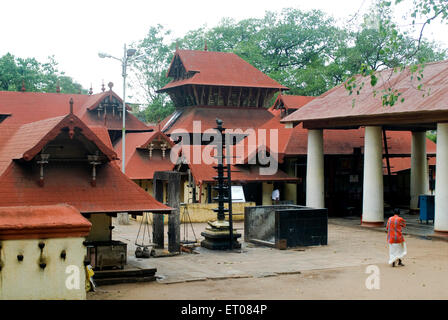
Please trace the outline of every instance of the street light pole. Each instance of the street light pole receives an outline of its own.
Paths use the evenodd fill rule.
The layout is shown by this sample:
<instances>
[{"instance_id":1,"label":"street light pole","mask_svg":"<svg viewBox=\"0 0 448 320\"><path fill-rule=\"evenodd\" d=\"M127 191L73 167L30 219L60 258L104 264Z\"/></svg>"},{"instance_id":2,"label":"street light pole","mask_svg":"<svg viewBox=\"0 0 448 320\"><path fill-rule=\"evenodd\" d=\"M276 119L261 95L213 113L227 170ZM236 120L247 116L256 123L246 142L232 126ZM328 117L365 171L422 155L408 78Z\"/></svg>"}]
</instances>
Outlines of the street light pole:
<instances>
[{"instance_id":1,"label":"street light pole","mask_svg":"<svg viewBox=\"0 0 448 320\"><path fill-rule=\"evenodd\" d=\"M112 58L121 62L122 66L123 88L123 106L122 115L123 119L122 130L122 166L121 171L125 174L125 146L126 116L126 86L127 68L128 58L132 56L136 53L136 49L127 49L124 43L124 51L123 58L121 59L115 57L105 53L100 53L97 55L101 58Z\"/></svg>"},{"instance_id":2,"label":"street light pole","mask_svg":"<svg viewBox=\"0 0 448 320\"><path fill-rule=\"evenodd\" d=\"M122 169L123 175L125 172L125 132L126 128L125 124L126 116L126 93L125 95L126 87L126 77L127 55L126 44L124 44L124 54L122 64L123 87L123 107L122 116L123 120L122 131Z\"/></svg>"}]
</instances>

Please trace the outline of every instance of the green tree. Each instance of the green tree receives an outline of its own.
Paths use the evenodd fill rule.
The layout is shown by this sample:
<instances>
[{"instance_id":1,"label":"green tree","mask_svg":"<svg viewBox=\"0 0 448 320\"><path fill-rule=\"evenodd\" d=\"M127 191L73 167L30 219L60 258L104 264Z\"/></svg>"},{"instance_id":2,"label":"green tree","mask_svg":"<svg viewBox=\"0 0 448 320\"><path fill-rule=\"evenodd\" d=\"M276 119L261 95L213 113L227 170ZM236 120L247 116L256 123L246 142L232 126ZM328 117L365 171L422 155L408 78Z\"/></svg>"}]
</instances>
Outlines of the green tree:
<instances>
[{"instance_id":1,"label":"green tree","mask_svg":"<svg viewBox=\"0 0 448 320\"><path fill-rule=\"evenodd\" d=\"M24 58L16 57L9 52L0 58L0 90L9 91L20 91L24 84L26 91L35 92L55 92L58 84L62 93L88 93L80 84L76 83L71 77L66 76L64 72L60 72L57 68L57 63L53 57L48 57L48 62L42 63L33 58Z\"/></svg>"},{"instance_id":2,"label":"green tree","mask_svg":"<svg viewBox=\"0 0 448 320\"><path fill-rule=\"evenodd\" d=\"M423 33L426 26L434 20L448 21L448 3L444 0L413 0L413 6L410 16L414 27L420 26L419 36L416 40L410 35L410 31L401 32L391 17L391 1L383 0L378 0L371 8L371 13L365 17L363 28L363 32L376 33L376 39L382 40L374 46L370 46L373 42L366 41L366 45L371 47L370 52L374 55L370 55L374 63L367 56L360 60L363 62L354 65L355 74L359 73L364 76L370 77L370 82L374 87L377 82L378 71L386 67L391 68L392 72L403 71L406 66L410 66L411 77L421 80L425 62L429 62L442 60L447 57L447 50L441 48L433 42L428 41L423 37ZM397 89L392 88L381 89L382 103L385 106L392 106L398 101L404 101L404 99L399 99L400 95ZM353 76L346 81L346 87L350 93L359 92L362 88L362 84L357 83ZM366 23L371 22L375 21L376 28L366 28ZM424 22L419 23L415 21L418 17L423 18ZM403 0L396 0L395 5L405 1ZM422 89L421 83L417 88ZM357 60L351 59L352 62Z\"/></svg>"},{"instance_id":3,"label":"green tree","mask_svg":"<svg viewBox=\"0 0 448 320\"><path fill-rule=\"evenodd\" d=\"M147 122L158 122L174 111L173 103L166 94L158 94L156 91L166 85L170 80L166 75L175 48L173 44L167 44L166 38L171 32L159 24L150 28L144 39L135 44L138 51L136 54L142 57L132 61L131 67L134 71L130 82L130 86L142 89L145 102L143 108L134 114L141 120Z\"/></svg>"},{"instance_id":4,"label":"green tree","mask_svg":"<svg viewBox=\"0 0 448 320\"><path fill-rule=\"evenodd\" d=\"M135 65L141 87L145 89L148 108L142 110L137 114L144 120L154 122L171 113L173 107L167 96L156 94L156 90L164 86L169 80L166 75L175 48L198 50L204 50L205 42L209 51L233 52L272 78L290 88L289 94L317 96L345 81L348 90L353 93L358 91L362 85L354 83L353 77L361 72L372 77L372 84L376 79L376 71L386 68L399 68L404 64L414 64L419 62L440 60L446 58L446 51L434 44L423 39L417 42L407 34L399 32L398 28L392 20L390 6L378 0L355 31L349 31L337 26L333 18L318 10L306 11L289 8L276 12L266 12L263 18L251 18L238 21L228 18L221 20L217 26L209 29L205 26L189 31L182 37L170 42L166 39L171 33L160 25L150 28L147 36L139 44L140 51L144 53L147 58Z\"/></svg>"}]
</instances>

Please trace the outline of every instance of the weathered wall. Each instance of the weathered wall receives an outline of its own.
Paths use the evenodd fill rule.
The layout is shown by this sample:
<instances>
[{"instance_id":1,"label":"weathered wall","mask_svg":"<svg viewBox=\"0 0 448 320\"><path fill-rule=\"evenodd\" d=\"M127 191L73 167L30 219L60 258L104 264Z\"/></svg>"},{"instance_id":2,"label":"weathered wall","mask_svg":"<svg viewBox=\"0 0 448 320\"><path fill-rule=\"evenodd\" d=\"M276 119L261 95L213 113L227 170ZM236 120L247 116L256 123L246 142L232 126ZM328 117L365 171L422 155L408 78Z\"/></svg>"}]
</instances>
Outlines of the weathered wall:
<instances>
[{"instance_id":1,"label":"weathered wall","mask_svg":"<svg viewBox=\"0 0 448 320\"><path fill-rule=\"evenodd\" d=\"M206 204L198 203L190 204L186 205L191 221L195 223L211 221L216 220L217 216L213 209L217 207L217 203ZM238 215L234 215L233 218L234 221L244 221L244 208L247 207L255 206L255 202L245 202L243 203L232 203L232 209L234 214L240 214ZM180 209L180 214L181 222L188 222L188 220L184 214L184 208L182 205ZM145 220L152 219L152 214L148 212L145 216ZM135 220L141 222L142 216L137 216ZM165 216L164 220L164 224L167 224L168 219ZM226 209L228 204L225 204Z\"/></svg>"},{"instance_id":2,"label":"weathered wall","mask_svg":"<svg viewBox=\"0 0 448 320\"><path fill-rule=\"evenodd\" d=\"M4 240L0 242L2 247L0 254L2 266L0 273L0 299L40 300L45 299L86 299L85 284L85 269L83 263L86 252L86 250L82 243L85 238L59 238L55 239ZM78 280L79 288L68 289L65 283L69 277L74 275L73 271L66 273L68 266L71 266L80 272L74 280ZM65 261L60 255L64 249L66 253ZM42 251L38 246L42 241L45 245ZM46 264L44 270L38 265L42 262ZM23 255L23 260L19 261L17 255Z\"/></svg>"},{"instance_id":3,"label":"weathered wall","mask_svg":"<svg viewBox=\"0 0 448 320\"><path fill-rule=\"evenodd\" d=\"M186 206L190 217L193 222L203 222L212 221L217 219L217 214L212 210L218 207L217 203L203 204L205 203L196 203L194 204L189 204ZM255 206L255 202L232 202L232 208L233 214L240 214L238 215L234 215L233 218L234 221L244 221L244 207ZM181 207L181 219L183 216L184 208ZM228 208L228 204L226 203L224 208ZM226 221L228 218L226 216Z\"/></svg>"},{"instance_id":4,"label":"weathered wall","mask_svg":"<svg viewBox=\"0 0 448 320\"><path fill-rule=\"evenodd\" d=\"M292 201L293 204L297 204L297 183L285 183L284 186L284 192L285 192L284 196L284 200L287 200ZM296 173L295 172L295 162L290 160L286 160L285 167L285 171L289 176L294 177L295 177Z\"/></svg>"},{"instance_id":5,"label":"weathered wall","mask_svg":"<svg viewBox=\"0 0 448 320\"><path fill-rule=\"evenodd\" d=\"M263 196L262 201L262 205L272 205L272 197L273 185L274 184L270 183L263 182L262 186Z\"/></svg>"}]
</instances>

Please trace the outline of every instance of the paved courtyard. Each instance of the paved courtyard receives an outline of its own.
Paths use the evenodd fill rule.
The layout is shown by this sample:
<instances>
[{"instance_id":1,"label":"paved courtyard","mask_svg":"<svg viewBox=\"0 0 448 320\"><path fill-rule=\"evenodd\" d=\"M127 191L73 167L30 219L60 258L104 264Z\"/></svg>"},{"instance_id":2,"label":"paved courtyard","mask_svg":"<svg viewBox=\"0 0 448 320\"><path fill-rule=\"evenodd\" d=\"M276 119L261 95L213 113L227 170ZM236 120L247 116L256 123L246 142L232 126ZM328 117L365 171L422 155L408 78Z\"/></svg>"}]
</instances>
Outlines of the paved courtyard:
<instances>
[{"instance_id":1,"label":"paved courtyard","mask_svg":"<svg viewBox=\"0 0 448 320\"><path fill-rule=\"evenodd\" d=\"M121 225L114 219L113 239L128 243L128 263L132 266L137 266L141 268L157 268L158 283L170 283L211 279L261 277L298 273L306 270L327 269L374 264L385 264L388 257L388 250L385 238L384 228L366 229L359 226L359 218L333 218L329 220L328 237L328 245L281 250L265 247L243 242L241 237L242 249L231 251L214 251L199 247L194 250L198 254L185 253L175 256L144 259L135 259L135 240L140 224L132 219L130 225ZM417 238L432 233L432 225L421 224L417 222L417 216L407 216L409 229ZM206 223L197 223L192 225L198 239L204 239L200 234L206 227ZM243 222L236 222L234 227L244 234ZM195 238L191 229L187 232L189 241ZM184 230L181 226L181 239L184 239Z\"/></svg>"},{"instance_id":2,"label":"paved courtyard","mask_svg":"<svg viewBox=\"0 0 448 320\"><path fill-rule=\"evenodd\" d=\"M157 282L123 284L98 287L97 292L89 293L89 299L365 299L448 299L448 242L429 239L418 234L405 236L408 247L408 254L405 259L406 267L392 268L387 264L388 250L384 229L378 228L374 229L359 227L359 219L353 218L329 219L328 245L282 250L242 243L242 249L233 251L213 251L198 247L198 254L184 253L176 256L144 259L134 258L135 239L140 224L134 221L129 225L118 225L115 220L114 239L128 242L128 262L132 266L157 268ZM366 267L371 265L377 266L381 273L381 290L367 290L365 285L366 277ZM195 234L199 235L207 224L194 224ZM432 226L423 225L424 232L431 234ZM235 226L242 232L243 224L236 222ZM412 226L414 222L410 221L416 217L406 217ZM193 235L190 229L190 240Z\"/></svg>"}]
</instances>

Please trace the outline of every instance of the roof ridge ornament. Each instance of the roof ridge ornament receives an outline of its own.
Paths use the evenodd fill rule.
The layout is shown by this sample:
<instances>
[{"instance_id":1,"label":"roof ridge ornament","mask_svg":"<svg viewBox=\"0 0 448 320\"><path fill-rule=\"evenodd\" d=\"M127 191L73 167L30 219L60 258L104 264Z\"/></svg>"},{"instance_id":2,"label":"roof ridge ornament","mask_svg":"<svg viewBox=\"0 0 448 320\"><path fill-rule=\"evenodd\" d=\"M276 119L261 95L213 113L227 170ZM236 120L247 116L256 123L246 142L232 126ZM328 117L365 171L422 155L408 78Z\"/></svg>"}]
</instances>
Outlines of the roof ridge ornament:
<instances>
[{"instance_id":1,"label":"roof ridge ornament","mask_svg":"<svg viewBox=\"0 0 448 320\"><path fill-rule=\"evenodd\" d=\"M25 85L25 81L23 80L22 79L22 84L21 91L24 92L26 91Z\"/></svg>"},{"instance_id":2,"label":"roof ridge ornament","mask_svg":"<svg viewBox=\"0 0 448 320\"><path fill-rule=\"evenodd\" d=\"M101 88L102 92L106 92L105 91L104 79L102 82L102 87Z\"/></svg>"},{"instance_id":3,"label":"roof ridge ornament","mask_svg":"<svg viewBox=\"0 0 448 320\"><path fill-rule=\"evenodd\" d=\"M91 86L90 86L88 94L91 95L93 94L93 91L92 84L91 82Z\"/></svg>"},{"instance_id":4,"label":"roof ridge ornament","mask_svg":"<svg viewBox=\"0 0 448 320\"><path fill-rule=\"evenodd\" d=\"M56 93L60 93L61 91L59 79L57 80L56 89Z\"/></svg>"},{"instance_id":5,"label":"roof ridge ornament","mask_svg":"<svg viewBox=\"0 0 448 320\"><path fill-rule=\"evenodd\" d=\"M72 96L69 101L70 106L69 113L72 114L73 114L73 106L74 102Z\"/></svg>"},{"instance_id":6,"label":"roof ridge ornament","mask_svg":"<svg viewBox=\"0 0 448 320\"><path fill-rule=\"evenodd\" d=\"M208 51L207 43L207 39L203 40L205 41L204 47L204 51Z\"/></svg>"},{"instance_id":7,"label":"roof ridge ornament","mask_svg":"<svg viewBox=\"0 0 448 320\"><path fill-rule=\"evenodd\" d=\"M113 82L109 82L108 85L108 86L110 90L111 92L114 85Z\"/></svg>"}]
</instances>

